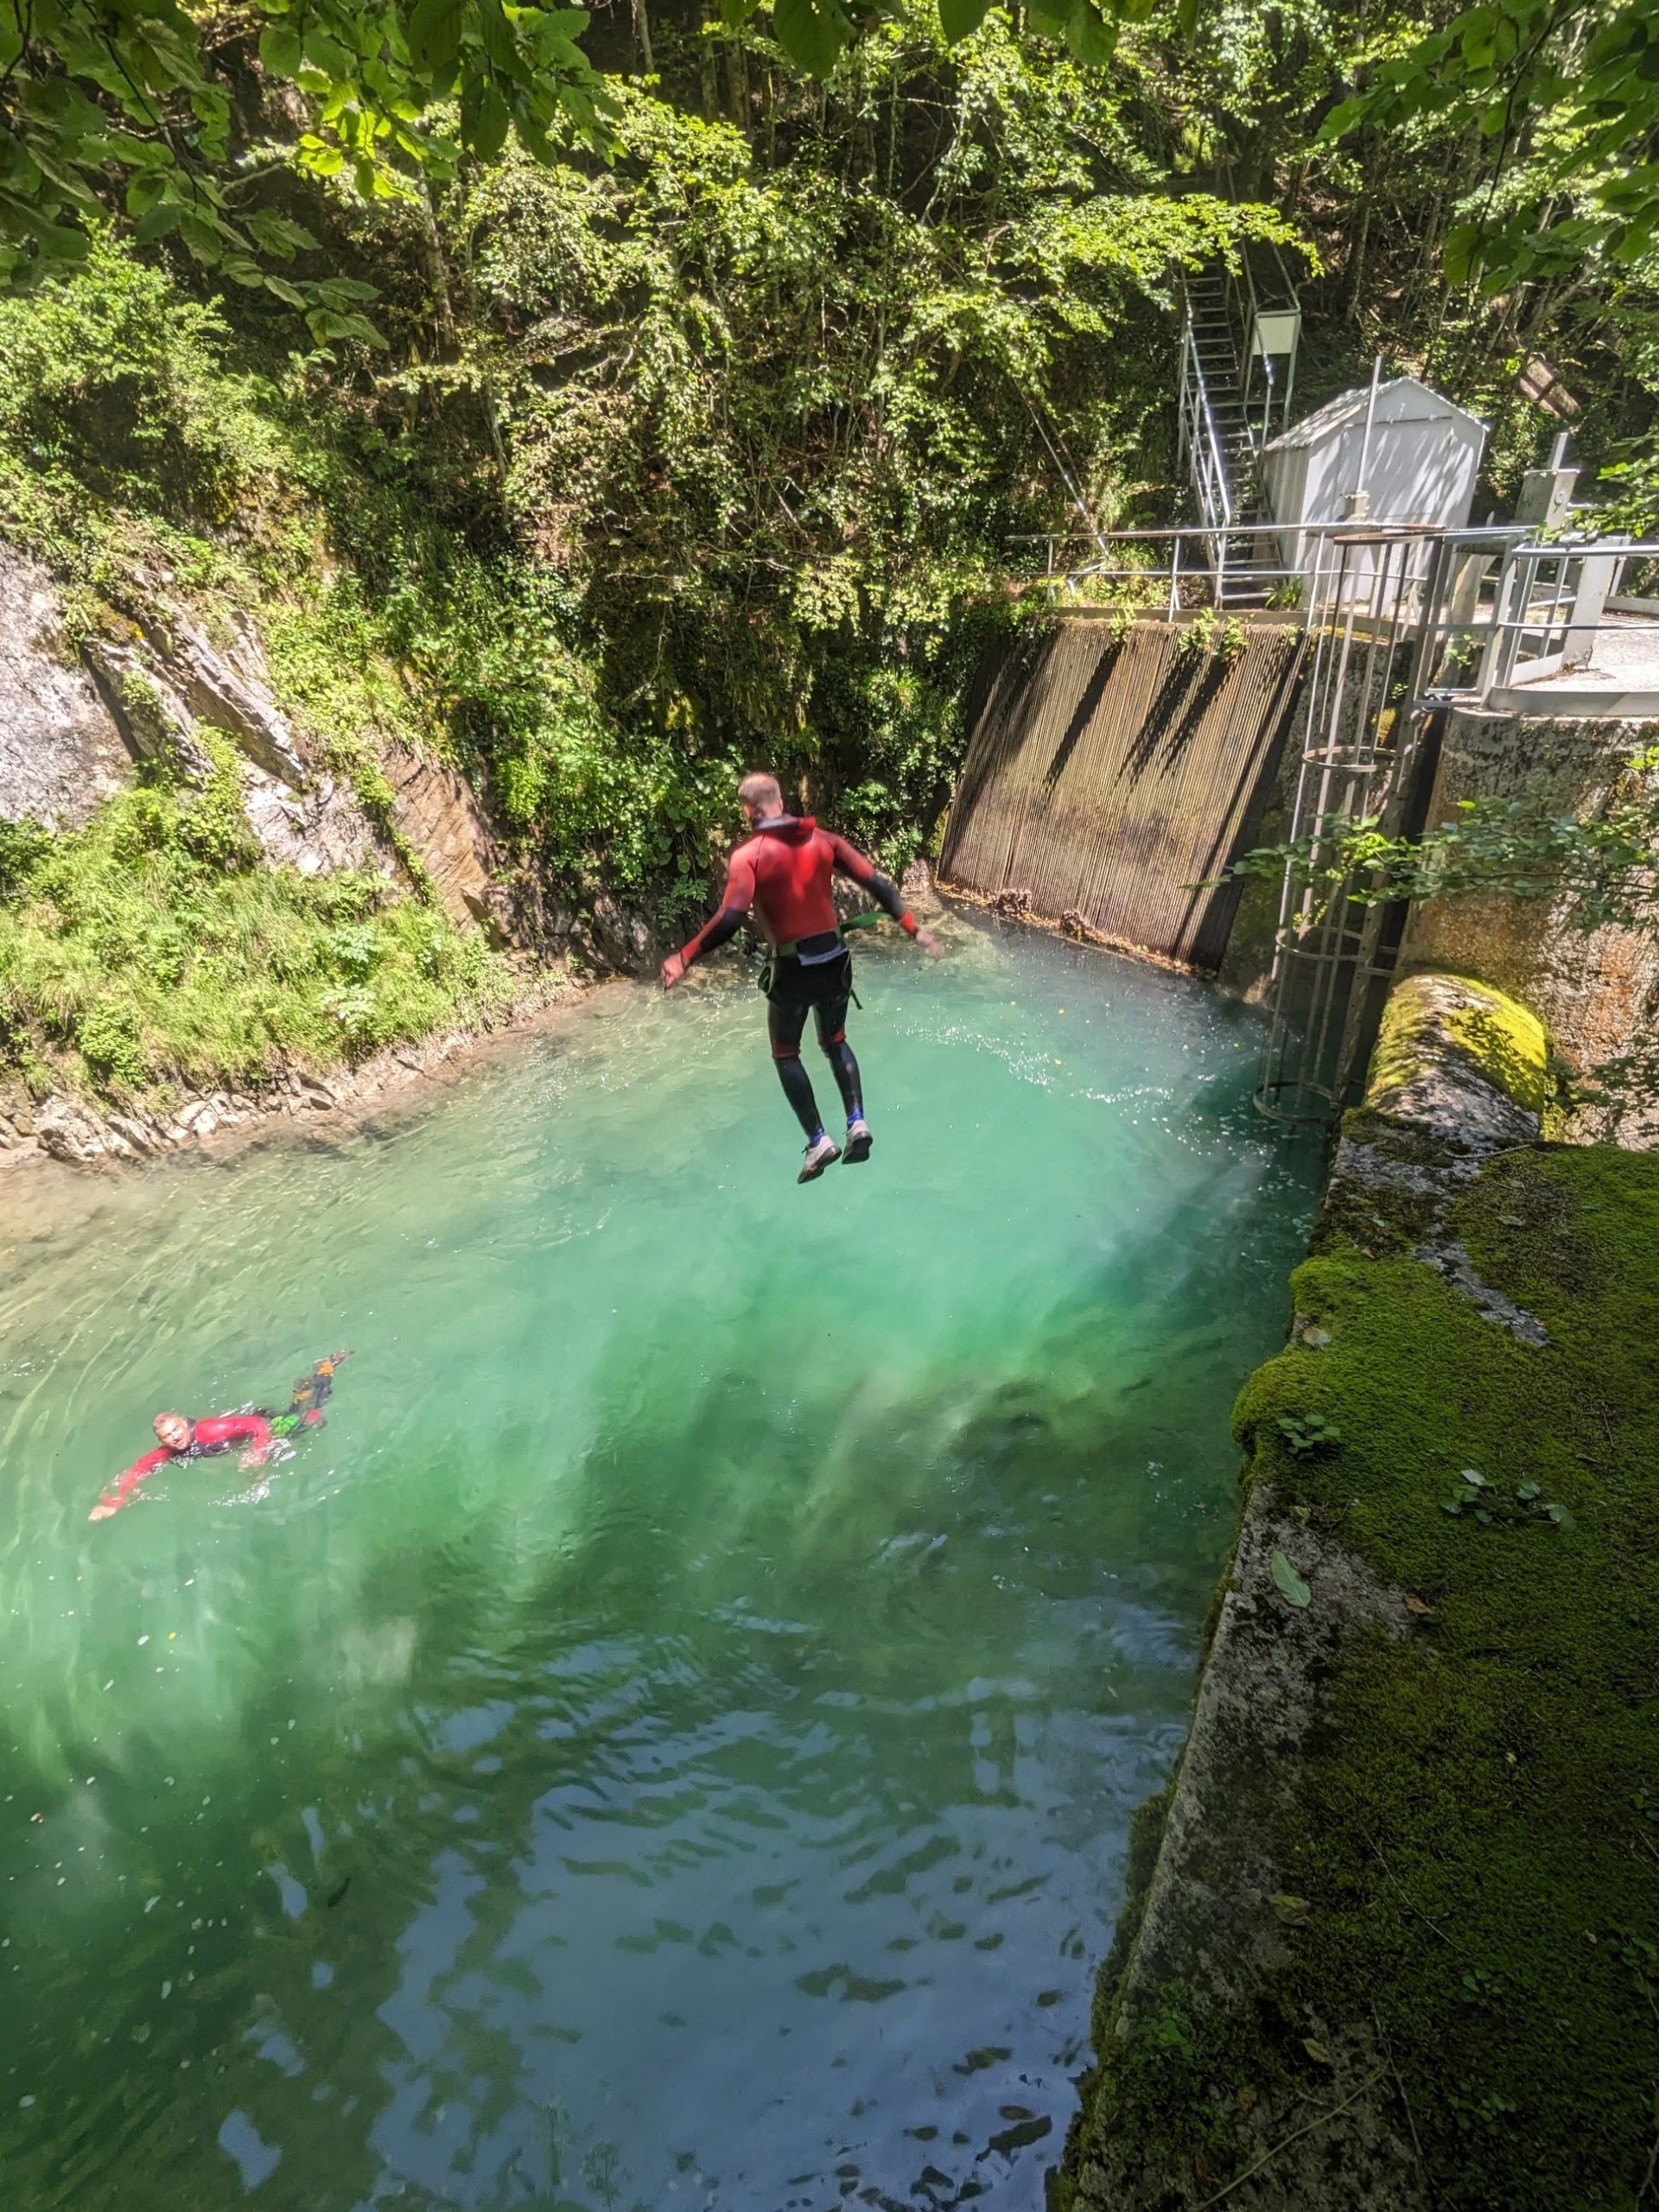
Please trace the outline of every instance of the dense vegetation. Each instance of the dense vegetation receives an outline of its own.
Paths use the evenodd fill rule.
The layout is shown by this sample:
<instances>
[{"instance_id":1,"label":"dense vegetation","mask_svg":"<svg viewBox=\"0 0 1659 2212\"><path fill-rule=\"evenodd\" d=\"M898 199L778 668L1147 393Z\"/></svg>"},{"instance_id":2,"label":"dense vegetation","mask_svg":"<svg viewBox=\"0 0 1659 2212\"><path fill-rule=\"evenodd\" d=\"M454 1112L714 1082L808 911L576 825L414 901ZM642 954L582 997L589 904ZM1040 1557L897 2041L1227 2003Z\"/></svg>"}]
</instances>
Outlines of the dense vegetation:
<instances>
[{"instance_id":1,"label":"dense vegetation","mask_svg":"<svg viewBox=\"0 0 1659 2212\"><path fill-rule=\"evenodd\" d=\"M0 219L13 297L0 302L0 533L44 558L66 588L71 641L142 619L162 573L209 617L254 616L282 697L319 757L385 814L376 741L392 733L463 764L489 799L510 865L575 907L606 889L668 931L702 905L734 772L764 759L897 866L929 845L950 783L968 672L1044 531L1166 517L1179 499L1169 373L1179 273L1252 242L1274 282L1299 276L1309 318L1300 386L1310 401L1357 377L1379 346L1494 419L1487 496L1498 504L1559 420L1572 420L1590 461L1625 466L1630 512L1646 498L1654 300L1643 208L1618 186L1646 128L1645 35L1632 8L1469 10L1434 30L1402 9L1075 7L1052 14L921 6L858 23L830 0L711 14L683 0L596 18L466 0L369 10L267 6L263 21L120 5L88 47L81 0L0 17ZM11 1061L73 1046L73 1025L29 982L0 921ZM320 993L360 988L321 948ZM389 944L386 1006L415 1002ZM167 1063L166 993L146 1069Z\"/></svg>"}]
</instances>

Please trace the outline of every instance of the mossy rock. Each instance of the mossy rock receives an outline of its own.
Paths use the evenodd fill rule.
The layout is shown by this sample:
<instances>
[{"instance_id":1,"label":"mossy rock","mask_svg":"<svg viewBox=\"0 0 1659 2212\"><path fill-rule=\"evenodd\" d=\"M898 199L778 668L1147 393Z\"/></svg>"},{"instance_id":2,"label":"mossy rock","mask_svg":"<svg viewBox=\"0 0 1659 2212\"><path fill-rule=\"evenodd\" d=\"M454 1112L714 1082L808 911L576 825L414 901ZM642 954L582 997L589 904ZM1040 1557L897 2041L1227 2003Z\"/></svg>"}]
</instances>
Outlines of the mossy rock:
<instances>
[{"instance_id":1,"label":"mossy rock","mask_svg":"<svg viewBox=\"0 0 1659 2212\"><path fill-rule=\"evenodd\" d=\"M1491 986L1460 976L1431 973L1406 977L1392 990L1382 1019L1363 1103L1372 1112L1414 1125L1466 1150L1487 1150L1535 1141L1555 1100L1556 1084L1548 1037L1542 1021L1520 1001Z\"/></svg>"}]
</instances>

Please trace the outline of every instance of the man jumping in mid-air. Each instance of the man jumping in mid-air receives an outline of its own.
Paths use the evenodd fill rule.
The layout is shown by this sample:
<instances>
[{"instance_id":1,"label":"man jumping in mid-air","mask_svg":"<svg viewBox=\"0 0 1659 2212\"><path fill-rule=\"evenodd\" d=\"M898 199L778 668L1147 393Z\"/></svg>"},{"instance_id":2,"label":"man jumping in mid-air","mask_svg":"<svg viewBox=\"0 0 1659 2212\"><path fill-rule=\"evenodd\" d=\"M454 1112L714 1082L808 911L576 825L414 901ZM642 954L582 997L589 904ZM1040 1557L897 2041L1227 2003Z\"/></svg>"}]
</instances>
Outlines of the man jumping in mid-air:
<instances>
[{"instance_id":1,"label":"man jumping in mid-air","mask_svg":"<svg viewBox=\"0 0 1659 2212\"><path fill-rule=\"evenodd\" d=\"M831 891L832 874L839 869L865 888L930 957L938 957L938 944L907 912L897 887L844 839L820 829L811 817L794 817L784 812L780 786L769 774L752 774L739 785L738 798L754 833L732 855L721 909L685 946L662 963L663 987L671 990L695 959L734 937L753 906L773 950L765 980L772 1052L785 1095L808 1139L799 1181L813 1180L840 1157L851 1165L868 1160L873 1140L863 1114L859 1068L844 1033L852 984L852 956L842 938ZM798 1051L809 1007L815 1014L819 1044L830 1060L846 1111L845 1151L826 1133Z\"/></svg>"}]
</instances>

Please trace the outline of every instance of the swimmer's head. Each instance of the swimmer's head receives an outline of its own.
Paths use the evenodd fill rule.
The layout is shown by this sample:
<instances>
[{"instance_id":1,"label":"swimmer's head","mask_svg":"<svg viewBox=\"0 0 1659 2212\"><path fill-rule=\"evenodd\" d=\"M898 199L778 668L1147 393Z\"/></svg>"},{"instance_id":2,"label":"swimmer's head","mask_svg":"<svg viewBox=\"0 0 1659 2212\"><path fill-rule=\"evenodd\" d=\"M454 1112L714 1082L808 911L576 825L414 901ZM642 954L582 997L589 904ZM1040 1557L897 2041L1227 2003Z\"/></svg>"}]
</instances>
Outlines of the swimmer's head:
<instances>
[{"instance_id":1,"label":"swimmer's head","mask_svg":"<svg viewBox=\"0 0 1659 2212\"><path fill-rule=\"evenodd\" d=\"M177 1413L166 1412L156 1415L154 1423L155 1432L160 1443L169 1450L180 1452L188 1447L191 1435L191 1426L188 1420Z\"/></svg>"},{"instance_id":2,"label":"swimmer's head","mask_svg":"<svg viewBox=\"0 0 1659 2212\"><path fill-rule=\"evenodd\" d=\"M776 779L764 772L747 775L740 785L737 796L745 814L753 825L779 816L784 811L781 789Z\"/></svg>"}]
</instances>

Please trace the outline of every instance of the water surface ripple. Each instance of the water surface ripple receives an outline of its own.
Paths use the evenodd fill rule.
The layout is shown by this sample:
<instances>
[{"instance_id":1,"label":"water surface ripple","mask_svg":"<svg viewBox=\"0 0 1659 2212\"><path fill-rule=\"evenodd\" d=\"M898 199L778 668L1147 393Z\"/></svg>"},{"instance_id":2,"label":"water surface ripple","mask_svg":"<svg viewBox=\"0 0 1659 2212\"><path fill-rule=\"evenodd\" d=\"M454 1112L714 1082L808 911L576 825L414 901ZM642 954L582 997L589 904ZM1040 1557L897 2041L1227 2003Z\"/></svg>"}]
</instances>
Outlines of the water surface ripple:
<instances>
[{"instance_id":1,"label":"water surface ripple","mask_svg":"<svg viewBox=\"0 0 1659 2212\"><path fill-rule=\"evenodd\" d=\"M571 2212L824 2212L830 2206L1034 2208L1065 2131L1134 1808L1165 1777L1181 1738L1202 1617L1232 1523L1230 1398L1282 1328L1285 1271L1305 1231L1312 1168L1269 1146L1247 1111L1255 1027L1198 984L962 919L937 968L885 945L860 961L874 1161L801 1191L752 989L702 978L671 1001L626 987L385 1126L98 1183L1 1185L0 1732L0 2188L17 2212L167 2212L241 2202L314 2212L393 2205ZM336 1343L353 1346L325 1429L263 1476L209 1460L157 1478L143 1503L95 1528L86 1511L164 1405L200 1414L271 1399Z\"/></svg>"}]
</instances>

